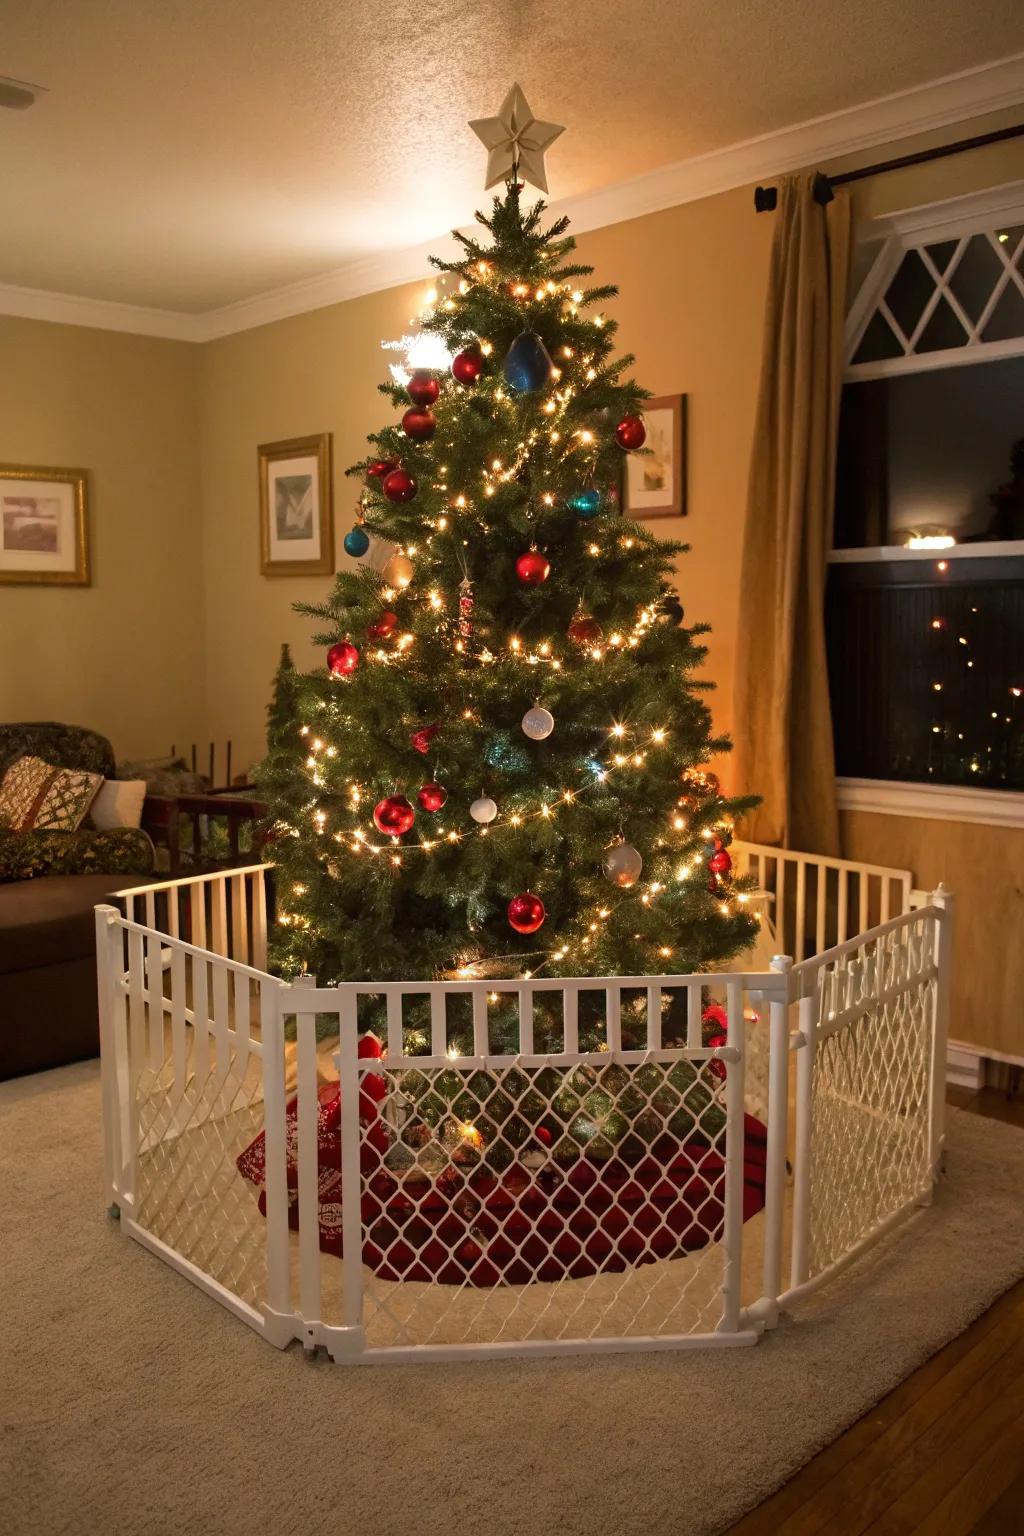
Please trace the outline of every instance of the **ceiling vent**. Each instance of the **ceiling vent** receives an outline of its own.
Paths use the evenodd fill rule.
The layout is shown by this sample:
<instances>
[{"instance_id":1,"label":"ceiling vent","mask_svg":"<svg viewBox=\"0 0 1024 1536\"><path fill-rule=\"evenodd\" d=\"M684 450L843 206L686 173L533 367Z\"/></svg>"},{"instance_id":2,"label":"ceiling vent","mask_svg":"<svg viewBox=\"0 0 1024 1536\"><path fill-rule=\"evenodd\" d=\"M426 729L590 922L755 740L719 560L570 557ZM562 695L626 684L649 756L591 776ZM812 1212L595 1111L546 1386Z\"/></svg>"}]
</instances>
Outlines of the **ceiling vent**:
<instances>
[{"instance_id":1,"label":"ceiling vent","mask_svg":"<svg viewBox=\"0 0 1024 1536\"><path fill-rule=\"evenodd\" d=\"M0 108L7 108L15 110L24 110L32 106L39 97L46 92L46 88L26 82L0 76Z\"/></svg>"}]
</instances>

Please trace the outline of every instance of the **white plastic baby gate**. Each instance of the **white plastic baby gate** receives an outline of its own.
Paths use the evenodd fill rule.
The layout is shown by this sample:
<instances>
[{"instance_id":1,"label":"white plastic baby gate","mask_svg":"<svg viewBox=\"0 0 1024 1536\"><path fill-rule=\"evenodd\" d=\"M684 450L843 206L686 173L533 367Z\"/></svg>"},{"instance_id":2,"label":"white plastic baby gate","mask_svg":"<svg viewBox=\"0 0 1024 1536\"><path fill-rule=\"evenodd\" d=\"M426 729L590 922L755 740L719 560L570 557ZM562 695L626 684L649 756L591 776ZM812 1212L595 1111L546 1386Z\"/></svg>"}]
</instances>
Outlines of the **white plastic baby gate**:
<instances>
[{"instance_id":1,"label":"white plastic baby gate","mask_svg":"<svg viewBox=\"0 0 1024 1536\"><path fill-rule=\"evenodd\" d=\"M123 891L124 910L96 909L108 1197L129 1233L280 1347L295 1338L340 1360L366 1361L506 1353L751 1344L779 1313L928 1200L941 1153L952 899L941 891L914 908L909 874L736 844L737 863L774 888L764 932L799 956L716 975L437 982L284 983L266 973L267 865ZM705 1045L701 1018L709 994L725 1006L724 1043ZM489 1022L500 1013L517 1024L518 1050L494 1055ZM408 1113L411 1102L441 1106L434 1134L417 1142ZM384 1054L359 1054L359 1035L373 1008ZM466 1054L452 1044L455 1015L474 1042ZM601 1048L579 1050L581 1012ZM556 1127L545 1142L522 1133L525 1122ZM480 1126L487 1126L488 1166L476 1156ZM570 1159L556 1137L561 1126L575 1138ZM845 938L852 909L865 930Z\"/></svg>"}]
</instances>

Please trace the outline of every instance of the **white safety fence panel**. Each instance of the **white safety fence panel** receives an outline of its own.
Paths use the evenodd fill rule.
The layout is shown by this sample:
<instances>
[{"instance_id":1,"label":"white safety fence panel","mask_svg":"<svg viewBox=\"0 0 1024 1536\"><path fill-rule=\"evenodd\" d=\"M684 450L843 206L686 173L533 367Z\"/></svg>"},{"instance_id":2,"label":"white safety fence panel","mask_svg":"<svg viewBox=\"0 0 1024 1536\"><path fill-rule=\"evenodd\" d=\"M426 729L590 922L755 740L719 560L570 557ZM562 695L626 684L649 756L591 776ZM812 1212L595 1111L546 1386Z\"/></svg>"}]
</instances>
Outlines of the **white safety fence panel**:
<instances>
[{"instance_id":1,"label":"white safety fence panel","mask_svg":"<svg viewBox=\"0 0 1024 1536\"><path fill-rule=\"evenodd\" d=\"M941 1131L942 1059L940 981L948 939L948 910L931 905L905 915L799 966L792 973L798 1009L792 1284L796 1290L839 1267L930 1195Z\"/></svg>"}]
</instances>

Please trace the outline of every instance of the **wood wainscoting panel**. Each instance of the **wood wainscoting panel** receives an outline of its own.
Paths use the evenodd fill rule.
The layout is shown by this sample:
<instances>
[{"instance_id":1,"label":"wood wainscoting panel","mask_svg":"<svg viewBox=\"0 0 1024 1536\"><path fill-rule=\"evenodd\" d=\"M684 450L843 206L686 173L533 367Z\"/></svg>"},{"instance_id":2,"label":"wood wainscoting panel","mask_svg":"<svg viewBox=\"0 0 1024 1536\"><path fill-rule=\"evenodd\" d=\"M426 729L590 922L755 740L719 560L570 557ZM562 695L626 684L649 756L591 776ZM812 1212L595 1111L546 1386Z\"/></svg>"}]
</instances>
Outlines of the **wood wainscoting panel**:
<instances>
[{"instance_id":1,"label":"wood wainscoting panel","mask_svg":"<svg viewBox=\"0 0 1024 1536\"><path fill-rule=\"evenodd\" d=\"M840 812L843 856L911 870L918 889L931 890L941 881L955 893L956 907L950 1038L1024 1060L1024 829L1009 828L857 811Z\"/></svg>"}]
</instances>

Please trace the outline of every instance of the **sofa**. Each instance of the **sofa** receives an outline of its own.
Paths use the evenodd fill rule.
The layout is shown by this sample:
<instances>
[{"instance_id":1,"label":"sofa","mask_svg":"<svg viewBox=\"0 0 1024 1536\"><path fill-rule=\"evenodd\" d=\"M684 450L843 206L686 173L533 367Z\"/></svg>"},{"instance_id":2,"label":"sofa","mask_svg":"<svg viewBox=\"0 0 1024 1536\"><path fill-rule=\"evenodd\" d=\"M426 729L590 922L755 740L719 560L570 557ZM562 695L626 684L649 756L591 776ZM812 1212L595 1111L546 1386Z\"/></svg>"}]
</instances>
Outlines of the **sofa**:
<instances>
[{"instance_id":1,"label":"sofa","mask_svg":"<svg viewBox=\"0 0 1024 1536\"><path fill-rule=\"evenodd\" d=\"M118 828L106 831L17 831L0 826L0 1080L97 1055L99 1046L95 964L95 907L117 889L144 884L152 877L154 854L151 838L139 828ZM0 777L21 756L37 756L58 767L87 769L113 779L116 765L111 744L99 734L79 727L45 722L0 726Z\"/></svg>"}]
</instances>

